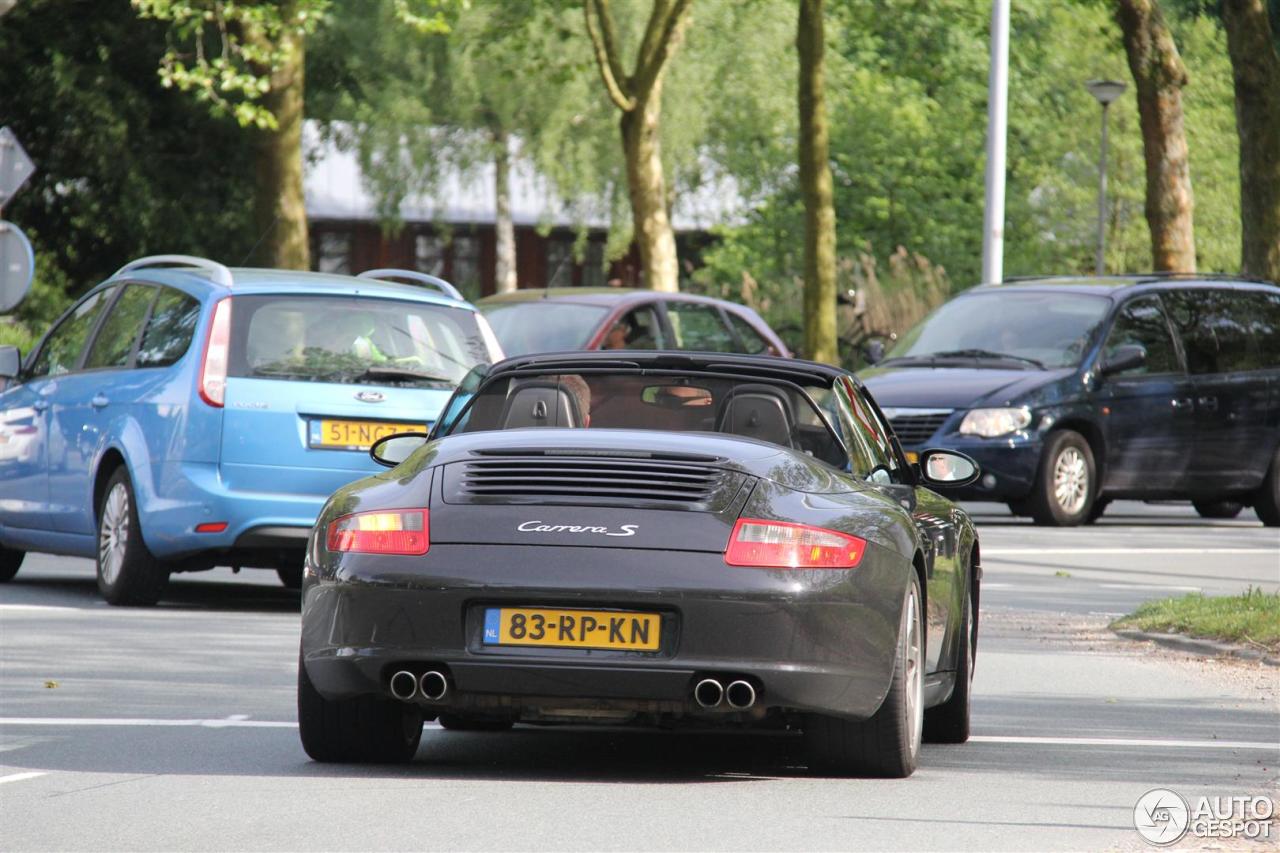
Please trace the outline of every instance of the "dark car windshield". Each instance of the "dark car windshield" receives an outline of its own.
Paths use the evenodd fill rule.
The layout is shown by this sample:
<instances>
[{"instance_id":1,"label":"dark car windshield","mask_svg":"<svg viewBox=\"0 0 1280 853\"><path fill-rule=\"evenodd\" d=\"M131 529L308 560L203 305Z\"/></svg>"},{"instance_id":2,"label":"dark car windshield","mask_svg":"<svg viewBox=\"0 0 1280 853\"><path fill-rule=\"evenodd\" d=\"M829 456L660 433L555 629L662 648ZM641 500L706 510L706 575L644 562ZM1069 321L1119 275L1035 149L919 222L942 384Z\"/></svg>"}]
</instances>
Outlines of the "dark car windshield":
<instances>
[{"instance_id":1,"label":"dark car windshield","mask_svg":"<svg viewBox=\"0 0 1280 853\"><path fill-rule=\"evenodd\" d=\"M383 299L297 295L279 296L246 295L232 297L232 323L228 371L229 376L327 382L393 385L456 385L473 366L493 359L473 311L448 306Z\"/></svg>"},{"instance_id":2,"label":"dark car windshield","mask_svg":"<svg viewBox=\"0 0 1280 853\"><path fill-rule=\"evenodd\" d=\"M905 364L927 364L940 360L958 360L1014 366L1058 368L1078 365L1111 303L1106 297L1083 293L1030 291L1010 289L985 291L961 296L942 305L903 336L884 360L898 359Z\"/></svg>"},{"instance_id":3,"label":"dark car windshield","mask_svg":"<svg viewBox=\"0 0 1280 853\"><path fill-rule=\"evenodd\" d=\"M524 375L501 378L483 387L457 422L446 425L442 434L543 426L600 429L637 429L667 432L710 431L741 436L804 452L840 468L848 461L830 412L832 389L686 372L639 370L597 371Z\"/></svg>"},{"instance_id":4,"label":"dark car windshield","mask_svg":"<svg viewBox=\"0 0 1280 853\"><path fill-rule=\"evenodd\" d=\"M609 310L604 306L552 301L531 301L487 304L479 306L491 325L506 355L511 357L535 353L582 349Z\"/></svg>"}]
</instances>

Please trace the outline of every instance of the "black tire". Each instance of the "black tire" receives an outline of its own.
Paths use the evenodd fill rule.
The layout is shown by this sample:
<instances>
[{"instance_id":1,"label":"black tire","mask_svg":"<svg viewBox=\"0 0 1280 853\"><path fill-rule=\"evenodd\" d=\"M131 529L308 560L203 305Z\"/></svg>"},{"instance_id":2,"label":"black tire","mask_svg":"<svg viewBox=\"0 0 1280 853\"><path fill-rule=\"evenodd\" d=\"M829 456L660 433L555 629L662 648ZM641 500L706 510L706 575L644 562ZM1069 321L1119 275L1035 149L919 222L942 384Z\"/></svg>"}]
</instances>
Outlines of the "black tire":
<instances>
[{"instance_id":1,"label":"black tire","mask_svg":"<svg viewBox=\"0 0 1280 853\"><path fill-rule=\"evenodd\" d=\"M1255 494L1253 504L1256 515L1268 527L1280 527L1280 447L1273 455L1271 464L1261 486Z\"/></svg>"},{"instance_id":2,"label":"black tire","mask_svg":"<svg viewBox=\"0 0 1280 853\"><path fill-rule=\"evenodd\" d=\"M971 689L975 663L977 623L974 617L971 591L967 591L963 607L959 647L957 651L956 682L951 696L945 703L926 710L924 717L923 739L927 742L956 744L966 742L970 734L971 704Z\"/></svg>"},{"instance_id":3,"label":"black tire","mask_svg":"<svg viewBox=\"0 0 1280 853\"><path fill-rule=\"evenodd\" d=\"M423 716L419 706L375 696L363 696L345 700L330 701L321 696L312 683L300 655L299 661L297 702L300 739L305 751L314 761L353 763L408 763L415 756L422 736Z\"/></svg>"},{"instance_id":4,"label":"black tire","mask_svg":"<svg viewBox=\"0 0 1280 853\"><path fill-rule=\"evenodd\" d=\"M282 584L286 589L295 590L299 590L302 584L303 568L300 564L289 566L277 567L276 572L279 579Z\"/></svg>"},{"instance_id":5,"label":"black tire","mask_svg":"<svg viewBox=\"0 0 1280 853\"><path fill-rule=\"evenodd\" d=\"M126 469L121 467L112 474L103 492L97 515L97 584L102 597L110 604L120 606L152 606L160 600L169 580L169 570L152 555L143 540L132 485Z\"/></svg>"},{"instance_id":6,"label":"black tire","mask_svg":"<svg viewBox=\"0 0 1280 853\"><path fill-rule=\"evenodd\" d=\"M1084 524L1093 524L1101 518L1112 501L1110 498L1095 498L1088 516L1085 520Z\"/></svg>"},{"instance_id":7,"label":"black tire","mask_svg":"<svg viewBox=\"0 0 1280 853\"><path fill-rule=\"evenodd\" d=\"M511 720L480 719L462 716L449 713L443 713L438 716L438 721L443 728L454 731L497 732L510 730L514 724Z\"/></svg>"},{"instance_id":8,"label":"black tire","mask_svg":"<svg viewBox=\"0 0 1280 853\"><path fill-rule=\"evenodd\" d=\"M809 767L815 771L841 775L903 778L911 775L917 765L923 725L923 664L926 659L919 580L913 571L908 597L904 604L894 668L888 692L880 708L866 721L853 721L842 718L815 714L806 715L803 734ZM909 673L908 659L913 632L908 628L912 622L918 646L914 654L916 659Z\"/></svg>"},{"instance_id":9,"label":"black tire","mask_svg":"<svg viewBox=\"0 0 1280 853\"><path fill-rule=\"evenodd\" d=\"M0 583L11 581L17 574L24 560L25 552L11 549L0 546Z\"/></svg>"},{"instance_id":10,"label":"black tire","mask_svg":"<svg viewBox=\"0 0 1280 853\"><path fill-rule=\"evenodd\" d=\"M1055 526L1075 526L1084 522L1089 516L1096 493L1096 468L1091 448L1083 436L1076 432L1066 429L1050 433L1043 450L1036 479L1028 505L1032 517L1037 524Z\"/></svg>"},{"instance_id":11,"label":"black tire","mask_svg":"<svg viewBox=\"0 0 1280 853\"><path fill-rule=\"evenodd\" d=\"M1197 512L1202 518L1211 519L1231 519L1237 517L1242 511L1244 507L1243 503L1230 500L1193 500L1193 505Z\"/></svg>"}]
</instances>

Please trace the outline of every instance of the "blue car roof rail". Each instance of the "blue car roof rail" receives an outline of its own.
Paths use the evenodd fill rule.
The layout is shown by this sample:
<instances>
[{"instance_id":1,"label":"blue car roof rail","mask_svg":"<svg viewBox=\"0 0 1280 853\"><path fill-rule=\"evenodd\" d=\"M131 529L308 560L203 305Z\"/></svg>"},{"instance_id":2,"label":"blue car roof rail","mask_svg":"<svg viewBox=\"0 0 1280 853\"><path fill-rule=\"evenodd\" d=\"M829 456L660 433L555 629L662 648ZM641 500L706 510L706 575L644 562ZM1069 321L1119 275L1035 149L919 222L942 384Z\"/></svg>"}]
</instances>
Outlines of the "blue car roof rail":
<instances>
[{"instance_id":1,"label":"blue car roof rail","mask_svg":"<svg viewBox=\"0 0 1280 853\"><path fill-rule=\"evenodd\" d=\"M233 277L229 268L222 264L200 257L185 255L157 255L142 258L129 262L118 270L112 277L118 277L132 271L160 267L194 268L209 272L211 280L216 284L229 288L233 287Z\"/></svg>"},{"instance_id":2,"label":"blue car roof rail","mask_svg":"<svg viewBox=\"0 0 1280 853\"><path fill-rule=\"evenodd\" d=\"M435 288L448 297L465 302L465 298L457 288L448 282L436 276L411 270L388 268L382 268L365 271L359 274L359 278L390 281L399 280L425 285Z\"/></svg>"}]
</instances>

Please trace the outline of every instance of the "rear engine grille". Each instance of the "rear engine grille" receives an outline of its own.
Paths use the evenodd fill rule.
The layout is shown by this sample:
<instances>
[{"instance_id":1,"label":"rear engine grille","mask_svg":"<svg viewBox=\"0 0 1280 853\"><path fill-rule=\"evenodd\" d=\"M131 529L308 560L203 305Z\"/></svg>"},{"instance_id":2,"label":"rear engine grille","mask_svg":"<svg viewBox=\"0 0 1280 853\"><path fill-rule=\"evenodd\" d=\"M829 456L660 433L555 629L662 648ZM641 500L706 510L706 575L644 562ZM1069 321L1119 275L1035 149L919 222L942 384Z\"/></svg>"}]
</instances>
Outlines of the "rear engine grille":
<instances>
[{"instance_id":1,"label":"rear engine grille","mask_svg":"<svg viewBox=\"0 0 1280 853\"><path fill-rule=\"evenodd\" d=\"M889 418L890 424L902 444L906 446L918 445L929 440L949 417L951 412L932 412L925 414L900 414Z\"/></svg>"},{"instance_id":2,"label":"rear engine grille","mask_svg":"<svg viewBox=\"0 0 1280 853\"><path fill-rule=\"evenodd\" d=\"M464 500L489 499L528 500L540 502L589 500L593 502L652 502L705 509L722 490L730 474L710 465L660 459L593 455L588 457L537 457L482 459L449 466L451 475L461 474L454 482L456 494Z\"/></svg>"}]
</instances>

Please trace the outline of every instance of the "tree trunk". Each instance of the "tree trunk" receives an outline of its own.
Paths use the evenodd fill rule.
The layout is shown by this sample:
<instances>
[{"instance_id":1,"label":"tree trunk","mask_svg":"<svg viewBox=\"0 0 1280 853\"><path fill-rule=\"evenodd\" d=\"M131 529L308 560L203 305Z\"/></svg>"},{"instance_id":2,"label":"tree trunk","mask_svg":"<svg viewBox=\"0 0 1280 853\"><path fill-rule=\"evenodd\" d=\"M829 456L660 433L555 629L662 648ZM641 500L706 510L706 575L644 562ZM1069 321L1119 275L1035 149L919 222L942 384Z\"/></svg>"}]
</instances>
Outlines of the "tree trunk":
<instances>
[{"instance_id":1,"label":"tree trunk","mask_svg":"<svg viewBox=\"0 0 1280 853\"><path fill-rule=\"evenodd\" d=\"M1146 215L1151 236L1154 269L1158 271L1195 272L1196 262L1193 229L1193 199L1183 115L1181 91L1187 80L1186 71L1156 0L1117 0L1117 15L1137 95L1146 166Z\"/></svg>"},{"instance_id":2,"label":"tree trunk","mask_svg":"<svg viewBox=\"0 0 1280 853\"><path fill-rule=\"evenodd\" d=\"M799 160L800 182L805 210L804 258L805 279L804 302L805 309L804 340L805 355L812 360L839 364L836 318L836 243L833 183L828 151L828 125L825 105L823 0L800 0L796 45L799 56Z\"/></svg>"},{"instance_id":3,"label":"tree trunk","mask_svg":"<svg viewBox=\"0 0 1280 853\"><path fill-rule=\"evenodd\" d=\"M623 112L620 122L633 222L634 239L639 251L644 286L660 291L673 292L678 291L678 268L675 238L668 213L666 188L660 148L659 123L662 84L659 79L645 98L632 110Z\"/></svg>"},{"instance_id":4,"label":"tree trunk","mask_svg":"<svg viewBox=\"0 0 1280 853\"><path fill-rule=\"evenodd\" d=\"M1245 274L1265 278L1280 284L1280 57L1266 8L1261 0L1223 0L1223 14L1233 71L1239 148L1242 232L1242 270Z\"/></svg>"},{"instance_id":5,"label":"tree trunk","mask_svg":"<svg viewBox=\"0 0 1280 853\"><path fill-rule=\"evenodd\" d=\"M268 267L305 270L310 268L308 232L303 190L302 136L304 96L304 44L302 36L287 32L280 37L286 58L270 78L270 91L263 96L263 104L276 119L277 129L258 131L256 155L255 225L260 241L253 255L255 262Z\"/></svg>"},{"instance_id":6,"label":"tree trunk","mask_svg":"<svg viewBox=\"0 0 1280 853\"><path fill-rule=\"evenodd\" d=\"M510 187L510 154L508 133L500 124L494 121L491 125L491 134L494 147L495 187L495 223L496 245L495 274L496 292L501 293L511 292L517 289L516 247L514 225L511 212Z\"/></svg>"}]
</instances>

